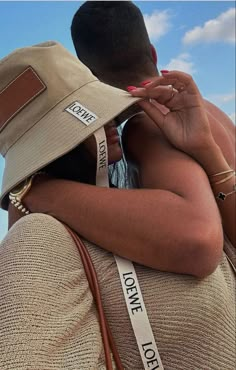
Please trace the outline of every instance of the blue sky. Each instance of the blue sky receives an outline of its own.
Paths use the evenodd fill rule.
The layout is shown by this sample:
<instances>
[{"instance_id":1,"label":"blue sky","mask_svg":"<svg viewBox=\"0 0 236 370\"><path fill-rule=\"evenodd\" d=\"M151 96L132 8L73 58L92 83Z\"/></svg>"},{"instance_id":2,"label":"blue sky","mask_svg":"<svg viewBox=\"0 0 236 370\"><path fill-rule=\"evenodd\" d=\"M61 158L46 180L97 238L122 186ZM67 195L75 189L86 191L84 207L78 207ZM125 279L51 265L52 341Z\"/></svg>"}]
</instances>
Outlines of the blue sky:
<instances>
[{"instance_id":1,"label":"blue sky","mask_svg":"<svg viewBox=\"0 0 236 370\"><path fill-rule=\"evenodd\" d=\"M178 69L192 74L203 95L217 105L235 121L235 3L231 1L140 1L136 2L144 15L151 40L157 50L158 56L158 65L160 69ZM71 1L44 1L40 2L32 1L0 1L0 58L5 56L16 48L31 45L48 40L55 40L60 42L74 54L74 50L70 35L70 26L73 15L82 3ZM7 213L0 209L0 241L7 231ZM4 167L4 160L0 157L0 182Z\"/></svg>"}]
</instances>

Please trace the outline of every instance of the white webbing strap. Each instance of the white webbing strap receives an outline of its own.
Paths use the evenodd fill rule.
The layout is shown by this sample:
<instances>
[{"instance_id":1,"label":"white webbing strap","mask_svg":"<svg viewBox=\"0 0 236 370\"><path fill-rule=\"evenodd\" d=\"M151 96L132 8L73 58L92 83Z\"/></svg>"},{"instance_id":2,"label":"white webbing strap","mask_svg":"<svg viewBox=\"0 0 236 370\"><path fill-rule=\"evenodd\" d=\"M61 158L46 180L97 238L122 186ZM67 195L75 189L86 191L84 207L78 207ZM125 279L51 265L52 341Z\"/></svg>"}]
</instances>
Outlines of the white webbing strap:
<instances>
[{"instance_id":1,"label":"white webbing strap","mask_svg":"<svg viewBox=\"0 0 236 370\"><path fill-rule=\"evenodd\" d=\"M119 273L121 283L130 319L144 367L145 370L164 370L152 330L148 317L138 280L133 263L130 261L114 255ZM104 187L109 187L108 170L108 154L106 137L104 128L101 128L94 133L97 145L97 162L96 185Z\"/></svg>"},{"instance_id":2,"label":"white webbing strap","mask_svg":"<svg viewBox=\"0 0 236 370\"><path fill-rule=\"evenodd\" d=\"M125 298L127 307L131 322L138 346L139 350L145 370L152 370L156 369L160 370L164 370L152 330L148 317L138 280L133 263L130 261L122 258L118 256L114 256L116 261L119 273L123 291Z\"/></svg>"},{"instance_id":3,"label":"white webbing strap","mask_svg":"<svg viewBox=\"0 0 236 370\"><path fill-rule=\"evenodd\" d=\"M108 170L108 152L106 136L105 132L104 127L102 127L94 133L95 139L96 139L97 151L97 162L96 181L96 185L102 187L109 187Z\"/></svg>"}]
</instances>

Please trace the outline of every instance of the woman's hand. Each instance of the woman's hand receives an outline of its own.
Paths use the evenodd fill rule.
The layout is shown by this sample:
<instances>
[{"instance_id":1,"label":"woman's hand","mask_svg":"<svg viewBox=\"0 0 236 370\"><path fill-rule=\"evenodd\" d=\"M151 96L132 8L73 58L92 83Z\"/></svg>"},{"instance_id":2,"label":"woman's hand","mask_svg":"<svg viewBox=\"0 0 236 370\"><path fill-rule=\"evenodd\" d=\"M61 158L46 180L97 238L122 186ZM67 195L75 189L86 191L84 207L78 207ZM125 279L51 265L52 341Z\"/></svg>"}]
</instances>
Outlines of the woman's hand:
<instances>
[{"instance_id":1,"label":"woman's hand","mask_svg":"<svg viewBox=\"0 0 236 370\"><path fill-rule=\"evenodd\" d=\"M207 115L204 106L203 99L196 85L191 76L185 73L177 71L165 72L163 75L155 78L143 88L132 89L130 92L133 96L148 98L138 103L147 114L158 126L172 145L192 156L195 157L200 150L208 147L214 142L211 131ZM170 110L168 113L161 112L156 102L163 105Z\"/></svg>"},{"instance_id":2,"label":"woman's hand","mask_svg":"<svg viewBox=\"0 0 236 370\"><path fill-rule=\"evenodd\" d=\"M144 88L136 88L128 89L133 96L143 97L147 99L139 102L140 105L147 114L160 129L165 136L173 146L191 156L202 166L208 176L212 180L212 174L226 173L224 171L232 171L231 167L235 161L233 152L229 155L227 161L222 150L225 146L225 141L215 141L212 134L209 121L212 116L207 114L204 101L196 85L191 76L182 72L174 71L162 71L162 76L154 78L149 84L145 83ZM234 246L236 245L235 221L235 203L231 200L235 197L234 188L235 181L233 176L225 181L212 185L212 190L214 194L218 198L220 192L227 194L231 194L228 200L224 201L218 201L218 206L224 227L224 231ZM214 124L217 129L218 114L216 109L213 114ZM162 104L169 109L168 113L161 111L157 104ZM219 126L228 127L228 123L223 119ZM217 177L218 182L225 179L222 177ZM231 145L231 141L227 135L227 142ZM226 136L227 130L224 130Z\"/></svg>"}]
</instances>

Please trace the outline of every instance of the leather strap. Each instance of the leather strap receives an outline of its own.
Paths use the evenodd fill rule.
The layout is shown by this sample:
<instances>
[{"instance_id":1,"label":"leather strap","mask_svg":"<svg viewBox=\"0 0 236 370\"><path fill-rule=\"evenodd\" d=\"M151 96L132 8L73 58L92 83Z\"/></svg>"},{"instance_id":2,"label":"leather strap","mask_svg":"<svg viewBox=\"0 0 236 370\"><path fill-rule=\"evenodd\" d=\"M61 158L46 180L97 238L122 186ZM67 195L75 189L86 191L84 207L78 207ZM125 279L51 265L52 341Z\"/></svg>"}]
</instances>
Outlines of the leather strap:
<instances>
[{"instance_id":1,"label":"leather strap","mask_svg":"<svg viewBox=\"0 0 236 370\"><path fill-rule=\"evenodd\" d=\"M81 258L90 287L92 293L98 310L100 327L104 346L106 365L107 370L113 370L112 362L111 357L111 352L112 352L116 367L117 370L125 370L122 364L113 338L104 313L101 296L99 285L96 272L90 256L85 246L82 241L77 234L66 225L64 224L65 227L73 239L79 251Z\"/></svg>"}]
</instances>

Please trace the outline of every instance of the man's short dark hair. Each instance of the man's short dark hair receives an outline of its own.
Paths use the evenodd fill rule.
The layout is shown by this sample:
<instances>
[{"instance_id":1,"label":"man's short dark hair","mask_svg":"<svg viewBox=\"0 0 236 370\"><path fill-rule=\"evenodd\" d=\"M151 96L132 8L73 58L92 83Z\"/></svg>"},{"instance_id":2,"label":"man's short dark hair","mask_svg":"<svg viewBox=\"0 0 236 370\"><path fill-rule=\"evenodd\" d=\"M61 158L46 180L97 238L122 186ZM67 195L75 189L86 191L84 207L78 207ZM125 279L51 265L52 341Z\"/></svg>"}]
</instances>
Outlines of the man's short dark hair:
<instances>
[{"instance_id":1,"label":"man's short dark hair","mask_svg":"<svg viewBox=\"0 0 236 370\"><path fill-rule=\"evenodd\" d=\"M101 74L108 74L112 72L113 76L119 73L118 79L122 74L122 78L133 73L137 74L145 69L149 69L149 75L151 67L153 73L156 74L156 67L152 57L150 42L142 14L138 7L129 1L86 1L79 9L74 16L71 28L72 37L77 54L80 60L90 68L94 74L101 78Z\"/></svg>"}]
</instances>

